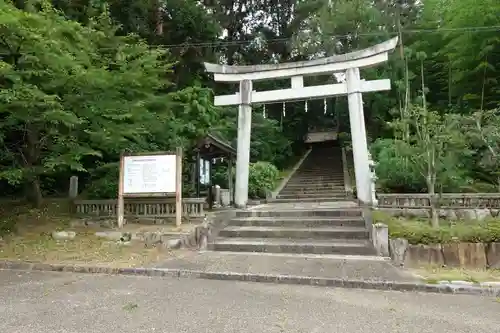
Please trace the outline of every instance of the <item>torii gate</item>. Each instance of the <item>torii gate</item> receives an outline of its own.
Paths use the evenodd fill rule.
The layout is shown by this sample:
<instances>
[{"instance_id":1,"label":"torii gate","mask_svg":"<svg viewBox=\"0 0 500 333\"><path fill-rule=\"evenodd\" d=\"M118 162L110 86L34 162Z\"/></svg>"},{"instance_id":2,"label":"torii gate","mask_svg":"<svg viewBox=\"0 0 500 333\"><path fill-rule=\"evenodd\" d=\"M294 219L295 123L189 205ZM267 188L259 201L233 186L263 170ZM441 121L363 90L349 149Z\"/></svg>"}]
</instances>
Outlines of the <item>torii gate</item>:
<instances>
[{"instance_id":1,"label":"torii gate","mask_svg":"<svg viewBox=\"0 0 500 333\"><path fill-rule=\"evenodd\" d=\"M366 81L360 78L360 69L384 62L388 60L388 53L396 47L399 38L395 38L366 49L345 54L307 61L249 66L231 66L205 63L206 72L214 73L214 80L221 82L240 82L239 94L216 96L214 103L217 106L239 105L238 118L235 199L235 207L244 208L248 200L248 185L250 154L251 116L251 103L279 102L310 99L322 99L335 96L348 95L348 104L355 170L357 197L362 203L371 204L371 181L368 151L363 109L362 92L369 92L391 90L391 84L389 79ZM346 73L346 80L342 83L304 87L303 76L338 73L343 71ZM291 78L291 88L267 91L252 91L252 81L270 80L283 78Z\"/></svg>"}]
</instances>

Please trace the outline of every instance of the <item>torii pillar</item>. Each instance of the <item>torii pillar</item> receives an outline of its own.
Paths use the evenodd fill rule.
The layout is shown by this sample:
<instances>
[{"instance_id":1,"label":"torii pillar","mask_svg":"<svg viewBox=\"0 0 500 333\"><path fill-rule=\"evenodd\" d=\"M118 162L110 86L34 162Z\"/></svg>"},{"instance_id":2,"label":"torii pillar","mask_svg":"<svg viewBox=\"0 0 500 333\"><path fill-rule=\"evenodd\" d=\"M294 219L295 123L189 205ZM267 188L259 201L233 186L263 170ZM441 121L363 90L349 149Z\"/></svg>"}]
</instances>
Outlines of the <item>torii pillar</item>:
<instances>
[{"instance_id":1,"label":"torii pillar","mask_svg":"<svg viewBox=\"0 0 500 333\"><path fill-rule=\"evenodd\" d=\"M237 150L236 173L235 196L235 206L239 208L244 208L248 200L248 182L249 174L250 154L251 132L251 115L252 109L251 105L252 91L252 80L242 80L240 83L240 91L239 95L240 99L238 114L237 133Z\"/></svg>"},{"instance_id":2,"label":"torii pillar","mask_svg":"<svg viewBox=\"0 0 500 333\"><path fill-rule=\"evenodd\" d=\"M221 82L240 82L240 88L239 93L228 95L216 96L214 103L217 106L239 105L238 120L238 132L235 197L235 206L241 208L246 206L248 199L248 186L251 126L251 104L274 103L298 100L319 99L342 95L348 95L349 115L355 168L357 196L361 204L371 204L372 197L370 169L362 97L362 93L386 90L390 90L390 79L365 81L361 79L359 69L375 65L388 60L388 53L396 47L398 41L397 37L367 49L345 54L307 61L287 63L250 66L230 66L205 63L206 72L214 73L214 80ZM331 74L345 71L346 77L346 82L335 84L303 87L303 76ZM252 81L280 79L291 78L291 88L268 91L252 91Z\"/></svg>"}]
</instances>

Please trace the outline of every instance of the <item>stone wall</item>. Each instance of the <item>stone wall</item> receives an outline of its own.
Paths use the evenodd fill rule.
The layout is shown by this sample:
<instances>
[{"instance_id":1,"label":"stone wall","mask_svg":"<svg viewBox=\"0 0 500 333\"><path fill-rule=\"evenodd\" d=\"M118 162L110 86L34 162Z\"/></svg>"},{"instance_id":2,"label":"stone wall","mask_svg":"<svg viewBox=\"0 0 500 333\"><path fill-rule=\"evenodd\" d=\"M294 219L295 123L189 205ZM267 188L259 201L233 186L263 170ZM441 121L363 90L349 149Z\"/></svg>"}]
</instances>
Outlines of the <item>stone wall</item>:
<instances>
[{"instance_id":1,"label":"stone wall","mask_svg":"<svg viewBox=\"0 0 500 333\"><path fill-rule=\"evenodd\" d=\"M435 196L439 207L438 212L440 217L453 220L456 219L482 220L491 217L500 217L500 193L446 193ZM430 205L431 197L427 194L377 194L378 202L378 210L382 211L394 216L419 217L430 217Z\"/></svg>"},{"instance_id":2,"label":"stone wall","mask_svg":"<svg viewBox=\"0 0 500 333\"><path fill-rule=\"evenodd\" d=\"M392 260L398 265L408 267L420 267L428 265L444 267L454 267L478 269L484 269L489 268L496 269L500 269L500 243L461 243L422 245L409 245L407 240L399 238L399 239L389 239L389 249Z\"/></svg>"},{"instance_id":3,"label":"stone wall","mask_svg":"<svg viewBox=\"0 0 500 333\"><path fill-rule=\"evenodd\" d=\"M183 239L183 247L197 248L203 250L207 248L208 243L211 243L217 236L219 232L223 229L229 224L230 220L236 216L236 209L229 209L216 212L207 213L204 222L200 225L195 228L195 229L187 238Z\"/></svg>"}]
</instances>

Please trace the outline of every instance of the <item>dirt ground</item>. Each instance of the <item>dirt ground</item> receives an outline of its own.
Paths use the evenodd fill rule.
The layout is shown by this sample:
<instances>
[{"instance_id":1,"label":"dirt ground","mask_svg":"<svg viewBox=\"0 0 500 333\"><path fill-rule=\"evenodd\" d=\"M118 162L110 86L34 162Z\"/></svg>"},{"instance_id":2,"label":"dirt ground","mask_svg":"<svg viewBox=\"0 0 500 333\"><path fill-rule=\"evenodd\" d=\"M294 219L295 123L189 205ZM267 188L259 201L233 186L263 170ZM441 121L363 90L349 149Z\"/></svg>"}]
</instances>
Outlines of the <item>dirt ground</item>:
<instances>
[{"instance_id":1,"label":"dirt ground","mask_svg":"<svg viewBox=\"0 0 500 333\"><path fill-rule=\"evenodd\" d=\"M4 219L15 219L16 225L16 232L0 237L0 260L14 260L49 263L73 263L93 265L102 265L118 267L137 267L152 263L174 255L174 253L162 247L146 247L143 241L119 242L95 236L95 231L108 231L113 229L103 228L96 225L88 227L84 226L70 227L72 220L70 216L63 212L68 211L56 203L50 205L39 210L16 207L0 216ZM184 233L189 231L192 225L184 225L177 229L174 225L146 225L128 224L120 231L134 233L157 231L161 231L165 233ZM71 240L57 240L52 237L52 231L76 231L76 237Z\"/></svg>"}]
</instances>

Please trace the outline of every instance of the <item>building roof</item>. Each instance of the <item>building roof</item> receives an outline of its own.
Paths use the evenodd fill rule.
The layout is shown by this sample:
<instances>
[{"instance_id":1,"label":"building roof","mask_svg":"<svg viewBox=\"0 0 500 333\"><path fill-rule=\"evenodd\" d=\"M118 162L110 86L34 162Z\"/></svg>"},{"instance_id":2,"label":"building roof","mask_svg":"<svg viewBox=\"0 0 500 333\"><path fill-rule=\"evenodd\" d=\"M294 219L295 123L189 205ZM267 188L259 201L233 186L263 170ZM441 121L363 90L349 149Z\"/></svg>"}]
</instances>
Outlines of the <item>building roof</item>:
<instances>
[{"instance_id":1,"label":"building roof","mask_svg":"<svg viewBox=\"0 0 500 333\"><path fill-rule=\"evenodd\" d=\"M196 148L200 150L199 151L200 155L205 158L214 158L225 157L227 158L236 156L236 149L232 147L230 143L219 134L213 132L208 134L197 142Z\"/></svg>"}]
</instances>

